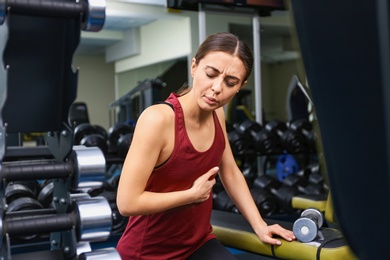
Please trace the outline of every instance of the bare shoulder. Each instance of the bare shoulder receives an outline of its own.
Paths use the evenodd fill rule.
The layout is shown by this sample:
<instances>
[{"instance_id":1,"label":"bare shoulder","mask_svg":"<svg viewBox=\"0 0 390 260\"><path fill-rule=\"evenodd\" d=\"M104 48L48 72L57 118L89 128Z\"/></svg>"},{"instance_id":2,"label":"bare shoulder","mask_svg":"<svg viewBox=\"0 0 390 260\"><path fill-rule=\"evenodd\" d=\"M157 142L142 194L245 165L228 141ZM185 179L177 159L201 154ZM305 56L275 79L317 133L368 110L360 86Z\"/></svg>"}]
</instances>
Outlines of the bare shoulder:
<instances>
[{"instance_id":1,"label":"bare shoulder","mask_svg":"<svg viewBox=\"0 0 390 260\"><path fill-rule=\"evenodd\" d=\"M173 125L174 118L174 114L172 110L169 106L162 104L157 104L159 105L154 105L147 108L142 112L137 121L135 129L135 134L138 138L139 135L141 139L149 138L153 138L154 141L160 137L163 132L170 128L171 125Z\"/></svg>"},{"instance_id":2,"label":"bare shoulder","mask_svg":"<svg viewBox=\"0 0 390 260\"><path fill-rule=\"evenodd\" d=\"M137 121L137 126L154 128L155 129L161 130L161 127L165 127L172 123L174 119L174 114L172 108L167 105L162 104L158 104L149 107L144 110L141 114Z\"/></svg>"}]
</instances>

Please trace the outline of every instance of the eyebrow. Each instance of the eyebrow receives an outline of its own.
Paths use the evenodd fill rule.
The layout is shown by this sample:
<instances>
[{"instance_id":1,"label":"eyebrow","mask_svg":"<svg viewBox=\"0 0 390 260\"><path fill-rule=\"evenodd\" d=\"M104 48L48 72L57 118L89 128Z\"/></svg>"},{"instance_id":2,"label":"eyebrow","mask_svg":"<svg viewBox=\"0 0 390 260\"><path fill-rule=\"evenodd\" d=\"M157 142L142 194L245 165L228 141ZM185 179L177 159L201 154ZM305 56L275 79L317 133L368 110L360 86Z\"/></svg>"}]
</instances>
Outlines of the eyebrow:
<instances>
[{"instance_id":1,"label":"eyebrow","mask_svg":"<svg viewBox=\"0 0 390 260\"><path fill-rule=\"evenodd\" d=\"M219 73L220 74L221 72L216 68L212 66L206 65L206 69L208 68L213 70ZM232 79L238 80L240 83L241 79L235 76L231 75L227 75L226 77Z\"/></svg>"}]
</instances>

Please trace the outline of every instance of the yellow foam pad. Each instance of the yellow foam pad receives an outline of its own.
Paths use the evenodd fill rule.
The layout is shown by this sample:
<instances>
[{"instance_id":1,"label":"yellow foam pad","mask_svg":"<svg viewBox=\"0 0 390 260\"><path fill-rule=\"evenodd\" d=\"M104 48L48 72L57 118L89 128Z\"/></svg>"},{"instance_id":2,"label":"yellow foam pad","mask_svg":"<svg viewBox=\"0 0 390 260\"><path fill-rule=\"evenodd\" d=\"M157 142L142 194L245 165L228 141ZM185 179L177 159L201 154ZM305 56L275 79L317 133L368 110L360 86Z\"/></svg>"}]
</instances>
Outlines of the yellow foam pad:
<instances>
[{"instance_id":1,"label":"yellow foam pad","mask_svg":"<svg viewBox=\"0 0 390 260\"><path fill-rule=\"evenodd\" d=\"M301 195L303 196L294 196L291 201L292 207L295 209L300 209L315 208L323 212L326 210L327 202L327 197L319 198L311 196L305 196Z\"/></svg>"},{"instance_id":2,"label":"yellow foam pad","mask_svg":"<svg viewBox=\"0 0 390 260\"><path fill-rule=\"evenodd\" d=\"M321 245L321 240L317 240L307 243L302 243L298 241L289 242L279 238L282 243L280 246L275 246L263 243L251 229L249 225L241 215L233 213L214 211L212 217L213 232L221 243L227 246L237 249L262 255L277 257L283 259L315 260L317 255L318 250ZM323 246L320 251L320 260L332 260L336 259L351 260L357 259L346 243L344 239L338 239ZM341 233L337 230L329 228L325 228L323 229L325 240L333 235L337 238L337 234ZM271 220L265 220L269 224L273 224L277 223L287 228L293 225L289 222L286 227L286 222ZM234 221L234 223L230 223L230 221Z\"/></svg>"}]
</instances>

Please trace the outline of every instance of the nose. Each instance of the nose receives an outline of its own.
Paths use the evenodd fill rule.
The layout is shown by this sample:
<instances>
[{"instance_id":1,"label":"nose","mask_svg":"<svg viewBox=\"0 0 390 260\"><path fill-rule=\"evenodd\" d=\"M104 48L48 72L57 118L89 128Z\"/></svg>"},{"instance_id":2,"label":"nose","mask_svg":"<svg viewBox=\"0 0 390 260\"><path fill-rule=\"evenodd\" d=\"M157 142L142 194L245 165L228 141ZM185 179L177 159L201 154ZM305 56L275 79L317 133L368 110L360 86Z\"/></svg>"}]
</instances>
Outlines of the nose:
<instances>
[{"instance_id":1,"label":"nose","mask_svg":"<svg viewBox=\"0 0 390 260\"><path fill-rule=\"evenodd\" d=\"M221 93L222 89L222 84L221 80L215 80L213 83L213 84L211 88L212 91L216 94L217 94Z\"/></svg>"}]
</instances>

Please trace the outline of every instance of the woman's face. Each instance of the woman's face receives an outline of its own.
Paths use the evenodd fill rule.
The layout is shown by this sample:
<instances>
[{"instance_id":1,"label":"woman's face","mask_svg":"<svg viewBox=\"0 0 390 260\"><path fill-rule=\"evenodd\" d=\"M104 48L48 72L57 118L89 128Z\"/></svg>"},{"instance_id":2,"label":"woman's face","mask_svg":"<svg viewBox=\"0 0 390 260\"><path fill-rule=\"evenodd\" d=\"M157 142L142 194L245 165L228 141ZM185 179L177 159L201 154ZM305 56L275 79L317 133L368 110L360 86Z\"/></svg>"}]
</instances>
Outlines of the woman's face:
<instances>
[{"instance_id":1,"label":"woman's face","mask_svg":"<svg viewBox=\"0 0 390 260\"><path fill-rule=\"evenodd\" d=\"M228 103L240 89L244 84L243 80L246 74L246 70L242 61L236 56L223 52L217 51L219 52L209 52L197 65L195 59L192 60L191 72L193 79L193 90L196 95L200 107L205 110L214 110Z\"/></svg>"}]
</instances>

